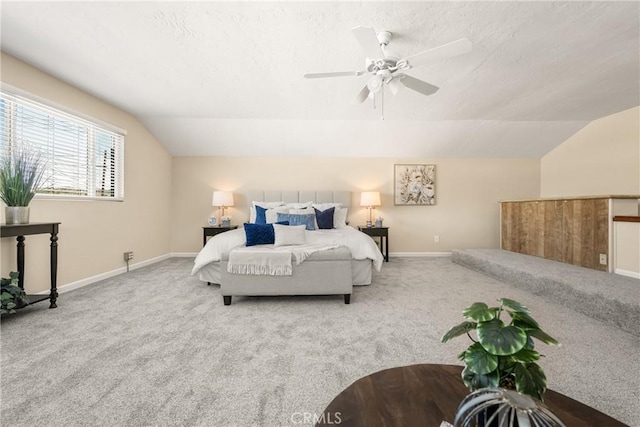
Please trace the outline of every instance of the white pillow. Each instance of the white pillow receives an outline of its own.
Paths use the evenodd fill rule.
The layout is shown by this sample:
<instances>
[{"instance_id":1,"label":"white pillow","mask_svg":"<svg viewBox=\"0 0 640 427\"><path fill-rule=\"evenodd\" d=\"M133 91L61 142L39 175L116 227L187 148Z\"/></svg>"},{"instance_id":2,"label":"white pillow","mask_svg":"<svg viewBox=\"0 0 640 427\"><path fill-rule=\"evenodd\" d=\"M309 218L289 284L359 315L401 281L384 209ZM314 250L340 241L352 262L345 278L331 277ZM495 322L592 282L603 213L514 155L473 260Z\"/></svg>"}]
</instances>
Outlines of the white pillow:
<instances>
[{"instance_id":1,"label":"white pillow","mask_svg":"<svg viewBox=\"0 0 640 427\"><path fill-rule=\"evenodd\" d=\"M314 213L315 215L315 211L310 207L306 208L299 208L289 209L289 212L287 213L294 214L305 214Z\"/></svg>"},{"instance_id":2,"label":"white pillow","mask_svg":"<svg viewBox=\"0 0 640 427\"><path fill-rule=\"evenodd\" d=\"M277 214L280 213L289 213L289 208L286 206L280 206L272 209L268 209L266 210L265 215L266 223L273 223L277 222Z\"/></svg>"},{"instance_id":3,"label":"white pillow","mask_svg":"<svg viewBox=\"0 0 640 427\"><path fill-rule=\"evenodd\" d=\"M309 208L311 207L313 202L309 201L310 202L298 203L286 203L286 206L291 209L302 209Z\"/></svg>"},{"instance_id":4,"label":"white pillow","mask_svg":"<svg viewBox=\"0 0 640 427\"><path fill-rule=\"evenodd\" d=\"M277 202L268 202L252 201L252 203L250 209L250 218L249 222L251 223L255 223L256 217L256 213L255 206L257 205L266 209L270 209L285 205L283 204L285 203L281 201Z\"/></svg>"},{"instance_id":5,"label":"white pillow","mask_svg":"<svg viewBox=\"0 0 640 427\"><path fill-rule=\"evenodd\" d=\"M347 218L348 212L348 208L342 208L336 207L334 213L334 228L342 228L347 226L346 220Z\"/></svg>"},{"instance_id":6,"label":"white pillow","mask_svg":"<svg viewBox=\"0 0 640 427\"><path fill-rule=\"evenodd\" d=\"M274 247L289 245L303 245L307 243L306 238L305 231L306 227L305 225L289 226L277 224L273 224L275 238Z\"/></svg>"}]
</instances>

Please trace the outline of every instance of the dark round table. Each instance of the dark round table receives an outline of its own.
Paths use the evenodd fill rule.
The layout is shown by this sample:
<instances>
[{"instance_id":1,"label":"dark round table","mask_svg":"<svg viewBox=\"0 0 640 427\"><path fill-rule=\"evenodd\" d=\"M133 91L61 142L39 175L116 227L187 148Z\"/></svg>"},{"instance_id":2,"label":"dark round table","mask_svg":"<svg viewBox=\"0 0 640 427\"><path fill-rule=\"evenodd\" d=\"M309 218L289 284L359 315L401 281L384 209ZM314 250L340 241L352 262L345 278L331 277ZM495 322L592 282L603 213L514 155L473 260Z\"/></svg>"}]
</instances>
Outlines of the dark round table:
<instances>
[{"instance_id":1,"label":"dark round table","mask_svg":"<svg viewBox=\"0 0 640 427\"><path fill-rule=\"evenodd\" d=\"M442 421L453 422L459 403L469 392L461 379L462 367L453 365L427 364L420 364L387 369L359 379L334 398L322 414L316 426L365 427L432 427L438 427ZM580 427L595 426L602 427L626 425L588 406L552 390L547 390L544 396L544 403L569 427Z\"/></svg>"}]
</instances>

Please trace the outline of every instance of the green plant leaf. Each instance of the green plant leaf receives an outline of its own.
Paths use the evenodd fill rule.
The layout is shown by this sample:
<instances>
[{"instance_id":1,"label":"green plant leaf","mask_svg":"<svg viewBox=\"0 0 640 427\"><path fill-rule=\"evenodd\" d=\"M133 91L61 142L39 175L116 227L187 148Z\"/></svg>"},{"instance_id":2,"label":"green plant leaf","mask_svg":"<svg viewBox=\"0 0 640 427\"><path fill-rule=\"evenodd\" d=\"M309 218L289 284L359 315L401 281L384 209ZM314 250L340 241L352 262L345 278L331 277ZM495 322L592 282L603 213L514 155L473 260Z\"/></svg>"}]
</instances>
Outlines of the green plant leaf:
<instances>
[{"instance_id":1,"label":"green plant leaf","mask_svg":"<svg viewBox=\"0 0 640 427\"><path fill-rule=\"evenodd\" d=\"M494 319L487 322L483 322L478 325L477 331L478 339L484 349L490 353L496 355L505 356L514 354L522 349L525 345L527 341L527 334L522 330L513 326L505 326L503 322L498 319Z\"/></svg>"},{"instance_id":2,"label":"green plant leaf","mask_svg":"<svg viewBox=\"0 0 640 427\"><path fill-rule=\"evenodd\" d=\"M468 369L468 367L465 367L462 372L462 379L467 388L472 391L485 387L498 387L499 381L499 376L497 371L494 371L488 374L477 374Z\"/></svg>"},{"instance_id":3,"label":"green plant leaf","mask_svg":"<svg viewBox=\"0 0 640 427\"><path fill-rule=\"evenodd\" d=\"M464 357L464 362L471 371L477 374L487 374L495 370L498 366L498 357L487 352L479 343L475 343L466 350Z\"/></svg>"},{"instance_id":4,"label":"green plant leaf","mask_svg":"<svg viewBox=\"0 0 640 427\"><path fill-rule=\"evenodd\" d=\"M534 350L535 346L535 344L531 336L527 335L527 341L524 348L531 350Z\"/></svg>"},{"instance_id":5,"label":"green plant leaf","mask_svg":"<svg viewBox=\"0 0 640 427\"><path fill-rule=\"evenodd\" d=\"M551 345L560 345L560 343L552 337L550 336L540 329L531 329L533 330L528 330L527 333L531 336L541 341L546 344Z\"/></svg>"},{"instance_id":6,"label":"green plant leaf","mask_svg":"<svg viewBox=\"0 0 640 427\"><path fill-rule=\"evenodd\" d=\"M473 320L477 322L485 322L494 319L496 315L496 308L489 308L485 303L477 302L462 311L465 318Z\"/></svg>"},{"instance_id":7,"label":"green plant leaf","mask_svg":"<svg viewBox=\"0 0 640 427\"><path fill-rule=\"evenodd\" d=\"M534 362L540 359L540 355L537 351L525 348L524 348L511 356L515 361L522 363L529 363Z\"/></svg>"},{"instance_id":8,"label":"green plant leaf","mask_svg":"<svg viewBox=\"0 0 640 427\"><path fill-rule=\"evenodd\" d=\"M525 306L516 301L506 298L502 298L498 300L501 306L505 306L510 308L515 311L521 313L530 314L530 313L529 309Z\"/></svg>"},{"instance_id":9,"label":"green plant leaf","mask_svg":"<svg viewBox=\"0 0 640 427\"><path fill-rule=\"evenodd\" d=\"M477 324L473 322L464 322L460 324L453 327L447 332L445 333L441 339L441 343L445 343L451 339L460 335L462 335L476 328Z\"/></svg>"},{"instance_id":10,"label":"green plant leaf","mask_svg":"<svg viewBox=\"0 0 640 427\"><path fill-rule=\"evenodd\" d=\"M527 364L520 364L516 365L515 374L516 390L521 393L529 395L541 400L543 395L546 390L546 377L541 367L535 363L529 363Z\"/></svg>"},{"instance_id":11,"label":"green plant leaf","mask_svg":"<svg viewBox=\"0 0 640 427\"><path fill-rule=\"evenodd\" d=\"M0 199L8 206L27 206L35 194L35 190L39 188L43 181L45 160L39 152L25 144L5 148L0 154Z\"/></svg>"},{"instance_id":12,"label":"green plant leaf","mask_svg":"<svg viewBox=\"0 0 640 427\"><path fill-rule=\"evenodd\" d=\"M536 320L535 320L527 313L507 311L513 320L512 324L520 328L527 329L531 328L535 329L539 329L539 325Z\"/></svg>"}]
</instances>

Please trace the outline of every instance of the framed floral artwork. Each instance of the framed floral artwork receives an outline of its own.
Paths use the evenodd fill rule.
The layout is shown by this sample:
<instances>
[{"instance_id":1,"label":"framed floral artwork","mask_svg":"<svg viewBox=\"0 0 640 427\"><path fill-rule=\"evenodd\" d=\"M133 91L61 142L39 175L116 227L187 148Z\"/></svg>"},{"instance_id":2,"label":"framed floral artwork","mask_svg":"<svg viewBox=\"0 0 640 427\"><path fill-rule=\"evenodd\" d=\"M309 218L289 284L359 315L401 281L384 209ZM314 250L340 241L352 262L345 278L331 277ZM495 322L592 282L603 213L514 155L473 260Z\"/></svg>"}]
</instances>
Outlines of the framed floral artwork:
<instances>
[{"instance_id":1,"label":"framed floral artwork","mask_svg":"<svg viewBox=\"0 0 640 427\"><path fill-rule=\"evenodd\" d=\"M436 188L435 165L431 164L396 164L394 167L394 205L436 205Z\"/></svg>"}]
</instances>

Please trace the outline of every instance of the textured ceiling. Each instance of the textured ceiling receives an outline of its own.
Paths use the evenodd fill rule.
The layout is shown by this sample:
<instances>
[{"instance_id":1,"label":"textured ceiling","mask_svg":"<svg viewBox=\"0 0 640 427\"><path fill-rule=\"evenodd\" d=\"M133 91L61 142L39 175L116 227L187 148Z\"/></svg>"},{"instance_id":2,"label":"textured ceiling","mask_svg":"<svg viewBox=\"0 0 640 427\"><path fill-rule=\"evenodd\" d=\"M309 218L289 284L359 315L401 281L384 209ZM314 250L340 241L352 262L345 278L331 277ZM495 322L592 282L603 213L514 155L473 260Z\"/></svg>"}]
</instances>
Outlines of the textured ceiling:
<instances>
[{"instance_id":1,"label":"textured ceiling","mask_svg":"<svg viewBox=\"0 0 640 427\"><path fill-rule=\"evenodd\" d=\"M640 104L640 2L5 2L1 2L2 50L138 116L154 135L173 155L346 156L437 157L540 157L590 121ZM367 76L307 80L303 73L364 69L364 55L350 29L361 24L394 33L390 47L404 57L466 36L475 46L470 54L430 63L406 73L441 87L429 98L406 88L395 96L385 95L384 122L370 100L358 106L349 102L366 82Z\"/></svg>"}]
</instances>

